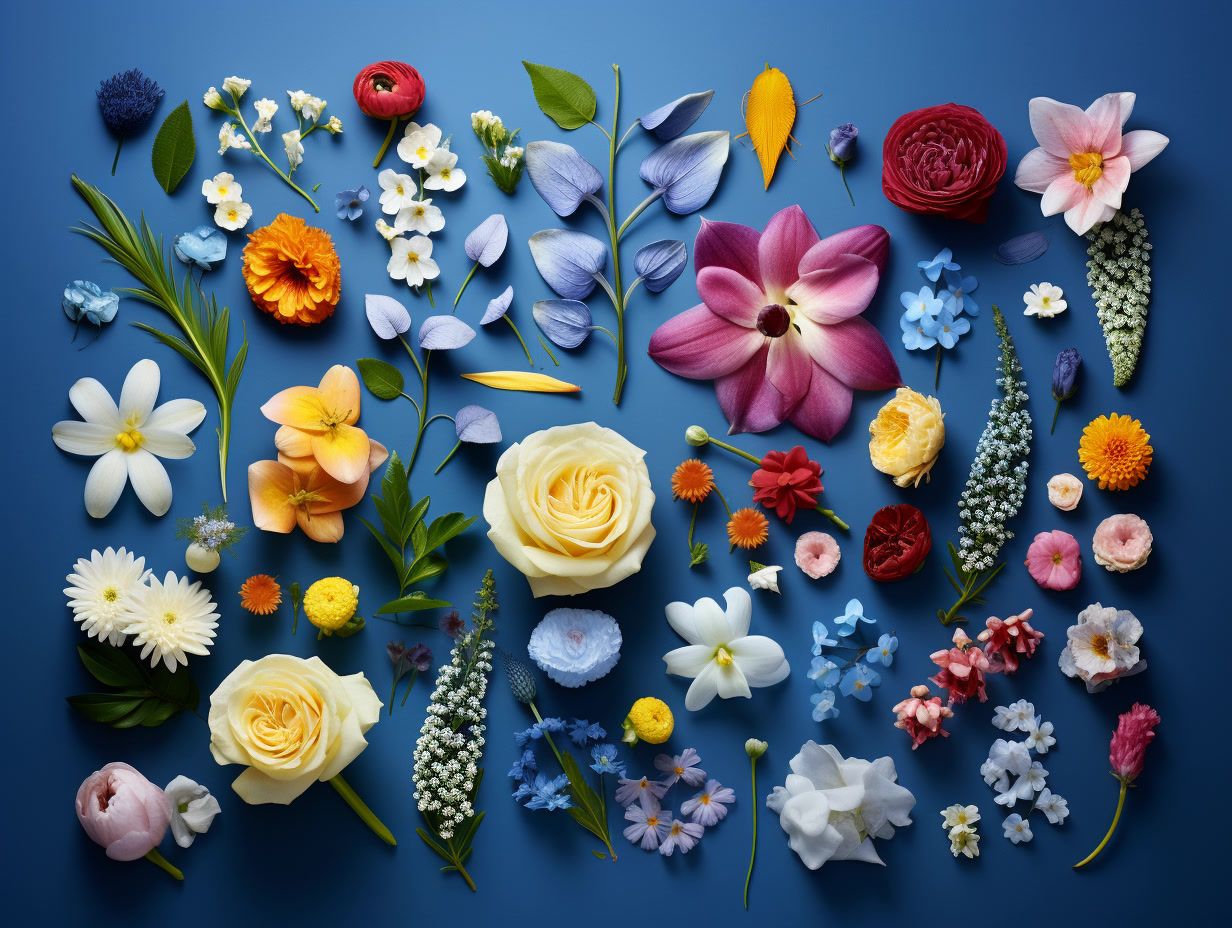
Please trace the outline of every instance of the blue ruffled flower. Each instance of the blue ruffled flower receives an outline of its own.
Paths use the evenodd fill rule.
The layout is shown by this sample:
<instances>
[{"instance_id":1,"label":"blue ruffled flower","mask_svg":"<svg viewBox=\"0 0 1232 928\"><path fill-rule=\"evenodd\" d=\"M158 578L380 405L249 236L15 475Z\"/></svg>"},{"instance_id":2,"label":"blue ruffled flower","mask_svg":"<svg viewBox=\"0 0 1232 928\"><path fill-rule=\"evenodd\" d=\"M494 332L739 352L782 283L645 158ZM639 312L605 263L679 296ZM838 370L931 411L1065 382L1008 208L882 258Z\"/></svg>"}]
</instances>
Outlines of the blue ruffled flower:
<instances>
[{"instance_id":1,"label":"blue ruffled flower","mask_svg":"<svg viewBox=\"0 0 1232 928\"><path fill-rule=\"evenodd\" d=\"M521 756L513 764L507 774L511 779L518 781L524 781L530 778L537 770L537 760L534 753L531 749L525 748Z\"/></svg>"},{"instance_id":2,"label":"blue ruffled flower","mask_svg":"<svg viewBox=\"0 0 1232 928\"><path fill-rule=\"evenodd\" d=\"M82 280L74 280L63 292L62 307L67 317L71 320L78 323L84 320L100 327L114 319L117 313L120 298L114 291L104 291L95 283Z\"/></svg>"},{"instance_id":3,"label":"blue ruffled flower","mask_svg":"<svg viewBox=\"0 0 1232 928\"><path fill-rule=\"evenodd\" d=\"M359 218L363 212L363 204L369 199L370 191L366 186L362 185L357 188L342 190L336 194L335 201L337 218L353 221Z\"/></svg>"},{"instance_id":4,"label":"blue ruffled flower","mask_svg":"<svg viewBox=\"0 0 1232 928\"><path fill-rule=\"evenodd\" d=\"M605 676L619 661L622 638L619 626L613 617L597 610L561 608L549 611L532 632L528 645L528 654L551 679L565 687L579 687Z\"/></svg>"},{"instance_id":5,"label":"blue ruffled flower","mask_svg":"<svg viewBox=\"0 0 1232 928\"><path fill-rule=\"evenodd\" d=\"M617 747L609 743L595 745L591 751L592 764L590 768L601 775L610 774L620 776L626 776L626 767L625 763L617 759Z\"/></svg>"},{"instance_id":6,"label":"blue ruffled flower","mask_svg":"<svg viewBox=\"0 0 1232 928\"><path fill-rule=\"evenodd\" d=\"M99 83L96 95L103 121L111 132L123 139L134 135L149 123L164 95L164 91L157 82L147 77L140 69L134 68L117 74Z\"/></svg>"},{"instance_id":7,"label":"blue ruffled flower","mask_svg":"<svg viewBox=\"0 0 1232 928\"><path fill-rule=\"evenodd\" d=\"M853 598L847 603L844 614L835 618L836 628L836 634L840 637L848 637L856 631L860 623L875 624L877 620L864 615L862 603L857 599Z\"/></svg>"},{"instance_id":8,"label":"blue ruffled flower","mask_svg":"<svg viewBox=\"0 0 1232 928\"><path fill-rule=\"evenodd\" d=\"M833 689L825 689L820 692L812 694L810 700L813 706L812 716L815 721L820 722L836 717L841 713L835 704L836 698Z\"/></svg>"},{"instance_id":9,"label":"blue ruffled flower","mask_svg":"<svg viewBox=\"0 0 1232 928\"><path fill-rule=\"evenodd\" d=\"M824 656L817 656L812 659L809 670L807 674L808 678L814 680L820 686L831 686L837 684L841 675L839 666Z\"/></svg>"},{"instance_id":10,"label":"blue ruffled flower","mask_svg":"<svg viewBox=\"0 0 1232 928\"><path fill-rule=\"evenodd\" d=\"M825 624L819 621L815 621L812 626L813 642L813 647L812 651L813 655L821 655L823 646L824 647L837 645L837 640L829 637L829 632Z\"/></svg>"},{"instance_id":11,"label":"blue ruffled flower","mask_svg":"<svg viewBox=\"0 0 1232 928\"><path fill-rule=\"evenodd\" d=\"M607 735L606 731L600 724L592 723L587 720L574 718L569 721L567 725L568 734L572 741L580 747L584 747L590 742L602 741Z\"/></svg>"},{"instance_id":12,"label":"blue ruffled flower","mask_svg":"<svg viewBox=\"0 0 1232 928\"><path fill-rule=\"evenodd\" d=\"M880 684L880 676L866 664L855 664L842 678L839 686L841 694L866 702L870 700L872 695L872 689Z\"/></svg>"},{"instance_id":13,"label":"blue ruffled flower","mask_svg":"<svg viewBox=\"0 0 1232 928\"><path fill-rule=\"evenodd\" d=\"M175 237L173 248L176 258L187 265L195 266L204 271L212 270L214 265L225 260L228 248L227 237L223 231L211 225L201 225L190 231L181 233Z\"/></svg>"}]
</instances>

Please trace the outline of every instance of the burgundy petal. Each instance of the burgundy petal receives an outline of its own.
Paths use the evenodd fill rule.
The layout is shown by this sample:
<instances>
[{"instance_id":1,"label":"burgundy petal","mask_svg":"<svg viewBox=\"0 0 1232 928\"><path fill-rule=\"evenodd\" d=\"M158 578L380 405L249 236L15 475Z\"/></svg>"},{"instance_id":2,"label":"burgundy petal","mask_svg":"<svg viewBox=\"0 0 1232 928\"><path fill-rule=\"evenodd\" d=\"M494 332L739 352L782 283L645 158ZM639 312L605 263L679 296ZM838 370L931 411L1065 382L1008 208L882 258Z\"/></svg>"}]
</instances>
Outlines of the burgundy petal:
<instances>
[{"instance_id":1,"label":"burgundy petal","mask_svg":"<svg viewBox=\"0 0 1232 928\"><path fill-rule=\"evenodd\" d=\"M901 375L891 353L879 332L871 323L858 316L833 325L802 325L802 334L806 347L815 362L850 388L866 390L884 390L902 384Z\"/></svg>"},{"instance_id":2,"label":"burgundy petal","mask_svg":"<svg viewBox=\"0 0 1232 928\"><path fill-rule=\"evenodd\" d=\"M793 205L778 212L771 218L761 236L758 245L758 254L763 290L771 295L784 292L798 278L801 261L810 248L819 242L819 236L804 212L798 205Z\"/></svg>"},{"instance_id":3,"label":"burgundy petal","mask_svg":"<svg viewBox=\"0 0 1232 928\"><path fill-rule=\"evenodd\" d=\"M740 224L703 219L694 246L695 271L699 273L703 268L712 266L725 267L738 272L761 287L761 276L758 261L758 243L760 236L756 229Z\"/></svg>"},{"instance_id":4,"label":"burgundy petal","mask_svg":"<svg viewBox=\"0 0 1232 928\"><path fill-rule=\"evenodd\" d=\"M653 359L668 371L690 379L707 380L730 374L751 358L765 339L759 332L732 324L713 313L704 305L699 305L677 315L659 327L651 337L648 352Z\"/></svg>"},{"instance_id":5,"label":"burgundy petal","mask_svg":"<svg viewBox=\"0 0 1232 928\"><path fill-rule=\"evenodd\" d=\"M782 422L789 407L778 392L769 382L766 375L766 368L769 346L764 346L743 367L731 374L715 381L716 394L721 408L731 427L731 433L750 432L762 432L773 428Z\"/></svg>"},{"instance_id":6,"label":"burgundy petal","mask_svg":"<svg viewBox=\"0 0 1232 928\"><path fill-rule=\"evenodd\" d=\"M880 272L884 272L888 256L889 234L884 228L876 225L861 225L829 236L816 244L802 258L798 270L800 275L832 266L840 254L854 254L872 261Z\"/></svg>"},{"instance_id":7,"label":"burgundy petal","mask_svg":"<svg viewBox=\"0 0 1232 928\"><path fill-rule=\"evenodd\" d=\"M791 423L806 434L828 442L841 430L848 420L852 404L853 390L816 365L812 365L811 383L803 399L790 415Z\"/></svg>"},{"instance_id":8,"label":"burgundy petal","mask_svg":"<svg viewBox=\"0 0 1232 928\"><path fill-rule=\"evenodd\" d=\"M832 324L860 314L867 308L875 293L879 282L879 274L873 262L853 254L837 255L830 267L805 274L789 289L788 295L799 307L801 313L816 324Z\"/></svg>"},{"instance_id":9,"label":"burgundy petal","mask_svg":"<svg viewBox=\"0 0 1232 928\"><path fill-rule=\"evenodd\" d=\"M767 300L760 287L737 271L724 267L710 266L700 270L697 275L698 292L706 306L717 315L731 322L749 329L756 328L759 313L766 304Z\"/></svg>"}]
</instances>

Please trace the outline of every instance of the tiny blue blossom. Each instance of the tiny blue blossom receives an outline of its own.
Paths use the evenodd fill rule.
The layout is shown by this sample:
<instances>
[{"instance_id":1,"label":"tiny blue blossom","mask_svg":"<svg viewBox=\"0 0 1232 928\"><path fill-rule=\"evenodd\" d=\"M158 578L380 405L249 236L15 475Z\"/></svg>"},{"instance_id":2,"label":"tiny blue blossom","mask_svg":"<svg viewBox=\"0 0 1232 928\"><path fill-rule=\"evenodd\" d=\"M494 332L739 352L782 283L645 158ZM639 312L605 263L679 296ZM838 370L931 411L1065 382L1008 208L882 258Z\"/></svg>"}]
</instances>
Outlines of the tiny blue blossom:
<instances>
[{"instance_id":1,"label":"tiny blue blossom","mask_svg":"<svg viewBox=\"0 0 1232 928\"><path fill-rule=\"evenodd\" d=\"M369 198L370 192L366 186L362 185L357 188L342 190L336 194L335 201L337 218L353 221L359 218L363 212L363 205Z\"/></svg>"},{"instance_id":2,"label":"tiny blue blossom","mask_svg":"<svg viewBox=\"0 0 1232 928\"><path fill-rule=\"evenodd\" d=\"M952 260L952 250L944 247L933 259L918 262L917 266L928 280L935 283L939 280L943 271L947 270L956 272L961 270L961 266Z\"/></svg>"},{"instance_id":3,"label":"tiny blue blossom","mask_svg":"<svg viewBox=\"0 0 1232 928\"><path fill-rule=\"evenodd\" d=\"M563 774L551 779L541 773L536 775L533 787L533 793L526 805L527 809L553 811L559 809L568 809L572 805L569 795L560 791L568 786L568 777Z\"/></svg>"},{"instance_id":4,"label":"tiny blue blossom","mask_svg":"<svg viewBox=\"0 0 1232 928\"><path fill-rule=\"evenodd\" d=\"M941 313L945 305L942 299L937 297L929 286L922 286L918 292L905 291L900 294L900 301L905 311L902 319L913 322L935 318Z\"/></svg>"},{"instance_id":5,"label":"tiny blue blossom","mask_svg":"<svg viewBox=\"0 0 1232 928\"><path fill-rule=\"evenodd\" d=\"M813 657L807 674L808 678L814 680L820 687L831 686L837 683L841 674L839 666L824 656Z\"/></svg>"},{"instance_id":6,"label":"tiny blue blossom","mask_svg":"<svg viewBox=\"0 0 1232 928\"><path fill-rule=\"evenodd\" d=\"M955 318L947 308L935 319L923 321L924 332L947 350L955 347L961 337L970 331L970 322L964 317Z\"/></svg>"},{"instance_id":7,"label":"tiny blue blossom","mask_svg":"<svg viewBox=\"0 0 1232 928\"><path fill-rule=\"evenodd\" d=\"M880 676L866 664L856 664L844 676L840 684L840 692L845 696L850 696L865 702L870 701L872 694L872 688L880 684Z\"/></svg>"},{"instance_id":8,"label":"tiny blue blossom","mask_svg":"<svg viewBox=\"0 0 1232 928\"><path fill-rule=\"evenodd\" d=\"M941 298L945 301L945 306L955 317L963 313L973 317L979 315L979 307L975 301L970 295L978 286L978 280L973 276L962 276L959 272L946 270L944 276L947 293Z\"/></svg>"},{"instance_id":9,"label":"tiny blue blossom","mask_svg":"<svg viewBox=\"0 0 1232 928\"><path fill-rule=\"evenodd\" d=\"M606 731L601 725L584 720L575 718L570 720L567 726L568 733L573 742L580 747L584 747L591 741L602 741L607 735Z\"/></svg>"},{"instance_id":10,"label":"tiny blue blossom","mask_svg":"<svg viewBox=\"0 0 1232 928\"><path fill-rule=\"evenodd\" d=\"M835 692L831 689L826 689L814 694L809 698L813 705L812 717L816 721L820 722L837 717L840 713L835 704Z\"/></svg>"},{"instance_id":11,"label":"tiny blue blossom","mask_svg":"<svg viewBox=\"0 0 1232 928\"><path fill-rule=\"evenodd\" d=\"M902 340L905 347L909 350L924 350L934 347L938 341L928 333L921 322L915 322L907 319L905 314L900 320L900 326L902 330Z\"/></svg>"},{"instance_id":12,"label":"tiny blue blossom","mask_svg":"<svg viewBox=\"0 0 1232 928\"><path fill-rule=\"evenodd\" d=\"M626 766L624 762L617 759L617 747L612 744L598 744L591 749L591 758L593 762L590 766L592 770L601 775L608 774L622 776L626 775Z\"/></svg>"},{"instance_id":13,"label":"tiny blue blossom","mask_svg":"<svg viewBox=\"0 0 1232 928\"><path fill-rule=\"evenodd\" d=\"M875 624L877 620L864 615L862 603L857 599L853 598L847 603L844 614L835 618L836 628L836 634L840 637L848 637L854 633L861 622L868 624Z\"/></svg>"},{"instance_id":14,"label":"tiny blue blossom","mask_svg":"<svg viewBox=\"0 0 1232 928\"><path fill-rule=\"evenodd\" d=\"M812 651L813 655L821 655L823 647L837 645L837 640L829 637L829 632L825 624L819 621L814 621L812 628L813 640L814 642Z\"/></svg>"},{"instance_id":15,"label":"tiny blue blossom","mask_svg":"<svg viewBox=\"0 0 1232 928\"><path fill-rule=\"evenodd\" d=\"M85 320L99 327L114 320L118 310L120 298L114 291L104 291L91 281L75 280L63 290L62 309L71 321L78 322Z\"/></svg>"},{"instance_id":16,"label":"tiny blue blossom","mask_svg":"<svg viewBox=\"0 0 1232 928\"><path fill-rule=\"evenodd\" d=\"M516 781L524 781L531 777L537 770L537 761L533 751L527 748L513 764L507 774L512 779Z\"/></svg>"},{"instance_id":17,"label":"tiny blue blossom","mask_svg":"<svg viewBox=\"0 0 1232 928\"><path fill-rule=\"evenodd\" d=\"M870 664L877 663L889 668L893 662L893 656L898 646L898 638L890 634L882 634L878 640L877 644L866 653L866 659Z\"/></svg>"}]
</instances>

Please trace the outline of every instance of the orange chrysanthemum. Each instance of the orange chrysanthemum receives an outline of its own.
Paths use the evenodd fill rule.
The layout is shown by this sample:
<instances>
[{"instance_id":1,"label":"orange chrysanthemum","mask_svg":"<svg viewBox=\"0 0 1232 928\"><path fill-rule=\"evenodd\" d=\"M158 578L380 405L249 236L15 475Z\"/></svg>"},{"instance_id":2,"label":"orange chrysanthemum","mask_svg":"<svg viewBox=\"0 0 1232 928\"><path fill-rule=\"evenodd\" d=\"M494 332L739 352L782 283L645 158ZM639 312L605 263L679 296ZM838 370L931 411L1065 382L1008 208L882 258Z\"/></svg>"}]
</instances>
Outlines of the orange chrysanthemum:
<instances>
[{"instance_id":1,"label":"orange chrysanthemum","mask_svg":"<svg viewBox=\"0 0 1232 928\"><path fill-rule=\"evenodd\" d=\"M249 235L249 243L243 251L243 276L254 305L283 324L314 325L331 316L340 298L340 262L331 238L324 230L309 226L302 219L281 213L267 226L258 229Z\"/></svg>"},{"instance_id":2,"label":"orange chrysanthemum","mask_svg":"<svg viewBox=\"0 0 1232 928\"><path fill-rule=\"evenodd\" d=\"M768 521L766 517L760 510L753 508L742 508L733 512L727 525L727 532L730 543L742 549L752 549L758 547L766 541L768 536Z\"/></svg>"},{"instance_id":3,"label":"orange chrysanthemum","mask_svg":"<svg viewBox=\"0 0 1232 928\"><path fill-rule=\"evenodd\" d=\"M672 473L671 484L673 494L676 498L695 504L704 501L714 488L713 473L708 465L697 459L688 459L679 464Z\"/></svg>"},{"instance_id":4,"label":"orange chrysanthemum","mask_svg":"<svg viewBox=\"0 0 1232 928\"><path fill-rule=\"evenodd\" d=\"M1145 477L1153 459L1153 448L1149 443L1150 435L1143 429L1139 420L1113 413L1111 417L1100 416L1085 427L1079 446L1079 460L1090 479L1097 480L1100 489L1125 490L1137 485Z\"/></svg>"},{"instance_id":5,"label":"orange chrysanthemum","mask_svg":"<svg viewBox=\"0 0 1232 928\"><path fill-rule=\"evenodd\" d=\"M255 615L269 615L275 612L281 604L281 587L274 577L264 574L250 576L240 587L241 607Z\"/></svg>"}]
</instances>

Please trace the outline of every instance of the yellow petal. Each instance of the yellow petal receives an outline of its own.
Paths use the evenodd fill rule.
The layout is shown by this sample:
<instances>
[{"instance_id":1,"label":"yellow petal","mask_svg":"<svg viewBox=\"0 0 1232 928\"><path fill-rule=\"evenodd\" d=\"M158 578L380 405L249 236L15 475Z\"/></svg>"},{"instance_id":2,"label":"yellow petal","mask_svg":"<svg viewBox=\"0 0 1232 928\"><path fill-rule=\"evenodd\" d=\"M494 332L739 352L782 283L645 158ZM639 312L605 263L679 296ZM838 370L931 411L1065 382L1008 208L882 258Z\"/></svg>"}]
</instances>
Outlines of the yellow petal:
<instances>
[{"instance_id":1,"label":"yellow petal","mask_svg":"<svg viewBox=\"0 0 1232 928\"><path fill-rule=\"evenodd\" d=\"M344 524L341 514L337 512L310 514L300 511L297 515L299 527L312 540L324 543L336 543L344 536Z\"/></svg>"},{"instance_id":2,"label":"yellow petal","mask_svg":"<svg viewBox=\"0 0 1232 928\"><path fill-rule=\"evenodd\" d=\"M324 471L341 483L352 484L369 473L370 440L363 430L351 425L338 425L332 429L313 435L311 442L313 456Z\"/></svg>"},{"instance_id":3,"label":"yellow petal","mask_svg":"<svg viewBox=\"0 0 1232 928\"><path fill-rule=\"evenodd\" d=\"M311 456L311 434L290 426L280 426L276 432L274 440L276 447L281 454L296 458Z\"/></svg>"},{"instance_id":4,"label":"yellow petal","mask_svg":"<svg viewBox=\"0 0 1232 928\"><path fill-rule=\"evenodd\" d=\"M304 386L295 386L283 390L276 394L260 408L262 413L266 418L279 424L312 431L320 431L324 426L324 421L327 417L327 410L323 405L319 391L315 388Z\"/></svg>"},{"instance_id":5,"label":"yellow petal","mask_svg":"<svg viewBox=\"0 0 1232 928\"><path fill-rule=\"evenodd\" d=\"M549 393L573 393L582 391L579 386L542 374L517 371L490 371L460 375L465 379L496 389L514 391Z\"/></svg>"},{"instance_id":6,"label":"yellow petal","mask_svg":"<svg viewBox=\"0 0 1232 928\"><path fill-rule=\"evenodd\" d=\"M314 470L319 467L314 457L309 454L305 456L294 456L288 455L280 451L277 457L278 462L289 468L301 477L306 477Z\"/></svg>"},{"instance_id":7,"label":"yellow petal","mask_svg":"<svg viewBox=\"0 0 1232 928\"><path fill-rule=\"evenodd\" d=\"M288 502L295 489L295 475L291 469L276 461L265 460L252 463L248 469L248 480L251 506L254 524L261 530L285 534L290 533L296 524L295 508Z\"/></svg>"},{"instance_id":8,"label":"yellow petal","mask_svg":"<svg viewBox=\"0 0 1232 928\"><path fill-rule=\"evenodd\" d=\"M360 413L360 388L357 376L351 368L343 365L334 365L326 373L320 382L319 389L322 403L341 417L341 421L352 425L358 420Z\"/></svg>"},{"instance_id":9,"label":"yellow petal","mask_svg":"<svg viewBox=\"0 0 1232 928\"><path fill-rule=\"evenodd\" d=\"M762 168L765 187L768 189L783 151L786 147L796 118L796 107L792 86L783 71L767 66L764 71L757 75L748 94L745 113L746 128Z\"/></svg>"},{"instance_id":10,"label":"yellow petal","mask_svg":"<svg viewBox=\"0 0 1232 928\"><path fill-rule=\"evenodd\" d=\"M385 446L373 439L369 439L370 443L370 448L368 466L370 472L374 471L382 465L388 458L389 454L388 450Z\"/></svg>"}]
</instances>

